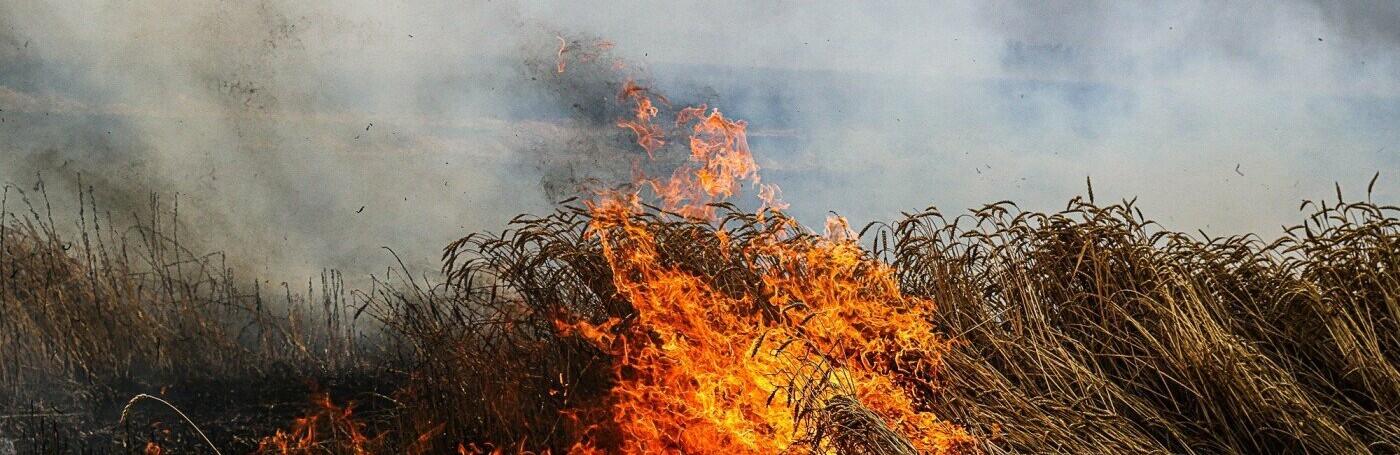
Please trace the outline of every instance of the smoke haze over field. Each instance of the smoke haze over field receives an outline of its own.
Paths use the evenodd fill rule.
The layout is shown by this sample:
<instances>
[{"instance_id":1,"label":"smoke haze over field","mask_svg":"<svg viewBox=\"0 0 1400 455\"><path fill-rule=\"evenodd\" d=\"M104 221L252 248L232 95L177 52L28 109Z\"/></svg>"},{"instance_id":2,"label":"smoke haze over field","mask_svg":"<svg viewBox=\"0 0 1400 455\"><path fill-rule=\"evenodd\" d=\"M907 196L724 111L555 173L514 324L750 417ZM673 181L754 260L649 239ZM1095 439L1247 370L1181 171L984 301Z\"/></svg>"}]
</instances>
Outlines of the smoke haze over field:
<instances>
[{"instance_id":1,"label":"smoke haze over field","mask_svg":"<svg viewBox=\"0 0 1400 455\"><path fill-rule=\"evenodd\" d=\"M40 172L49 183L77 178L97 186L112 211L131 212L153 192L180 196L182 216L207 243L269 273L304 273L326 266L358 271L390 263L379 246L390 246L414 263L431 265L442 245L470 231L499 229L516 213L542 212L584 178L626 175L627 152L606 108L616 74L552 71L558 36L614 41L614 52L678 101L705 101L750 124L752 144L766 181L780 185L796 216L813 223L831 209L862 223L935 204L949 212L1008 198L1030 209L1053 210L1084 189L1084 177L1092 175L1098 199L1139 198L1146 213L1173 228L1273 236L1280 224L1296 220L1299 200L1331 195L1334 180L1357 197L1377 170L1376 200L1394 203L1400 189L1400 7L1388 2L1251 2L1222 7L1206 3L957 2L944 5L822 6L795 3L695 2L664 9L646 3L548 2L519 5L490 2L249 1L45 2L9 0L0 8L0 179L27 185Z\"/></svg>"}]
</instances>

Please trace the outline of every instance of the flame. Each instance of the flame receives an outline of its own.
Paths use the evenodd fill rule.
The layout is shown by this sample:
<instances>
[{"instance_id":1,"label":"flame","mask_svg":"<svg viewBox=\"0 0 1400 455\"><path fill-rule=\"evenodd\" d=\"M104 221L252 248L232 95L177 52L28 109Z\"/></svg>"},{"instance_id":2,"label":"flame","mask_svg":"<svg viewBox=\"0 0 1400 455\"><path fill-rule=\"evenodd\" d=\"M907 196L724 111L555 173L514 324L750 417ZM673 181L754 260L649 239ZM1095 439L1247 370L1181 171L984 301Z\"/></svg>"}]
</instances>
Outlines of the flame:
<instances>
[{"instance_id":1,"label":"flame","mask_svg":"<svg viewBox=\"0 0 1400 455\"><path fill-rule=\"evenodd\" d=\"M564 54L568 47L567 40L561 36L556 36L560 43L560 46L557 52L557 58L556 69L558 73L564 73L566 66L566 59Z\"/></svg>"},{"instance_id":2,"label":"flame","mask_svg":"<svg viewBox=\"0 0 1400 455\"><path fill-rule=\"evenodd\" d=\"M355 420L352 415L353 402L343 407L333 403L327 393L316 392L311 396L314 407L311 413L306 416L295 419L292 428L286 431L277 430L274 435L263 438L259 443L258 453L295 454L307 454L332 452L365 455L371 453L368 447L371 439L364 434L364 424Z\"/></svg>"},{"instance_id":3,"label":"flame","mask_svg":"<svg viewBox=\"0 0 1400 455\"><path fill-rule=\"evenodd\" d=\"M611 48L614 44L610 41L603 40L593 43L592 46L595 50L595 51L585 53L578 58L582 62L590 62L596 59L601 51Z\"/></svg>"},{"instance_id":4,"label":"flame","mask_svg":"<svg viewBox=\"0 0 1400 455\"><path fill-rule=\"evenodd\" d=\"M733 296L713 287L707 277L663 264L662 256L645 212L641 188L650 189L664 210L695 220L714 220L714 205L738 194L746 182L758 189L761 208L784 209L776 186L762 184L747 139L745 123L702 105L677 110L673 130L688 135L689 160L665 179L638 174L632 191L604 190L587 203L593 216L587 232L599 238L619 296L630 303L636 315L628 320L610 319L600 324L560 321L559 331L584 338L614 356L614 383L608 403L614 429L622 437L620 453L775 453L805 447L816 453L835 453L838 444L818 430L823 418L836 419L836 404L858 403L923 453L955 453L971 449L971 436L922 409L918 391L930 389L947 342L936 335L931 324L934 302L902 295L891 267L868 257L844 218L828 218L826 236L802 235L802 228L786 217L773 218L768 234L736 242L721 227L713 230L723 254L746 256L761 279L767 303L761 306L753 295ZM652 157L667 144L666 129L656 123L666 99L628 79L617 99L632 106L632 116L617 123L636 134L636 143ZM571 453L604 453L586 437Z\"/></svg>"},{"instance_id":5,"label":"flame","mask_svg":"<svg viewBox=\"0 0 1400 455\"><path fill-rule=\"evenodd\" d=\"M590 62L598 58L602 52L614 46L614 42L604 40L591 43L592 51L585 52L578 56L578 60L583 63ZM570 50L569 42L561 36L556 36L556 39L560 41L560 46L556 53L556 73L564 73L567 65L567 58L564 54ZM614 69L621 69L623 65L622 60L615 60Z\"/></svg>"},{"instance_id":6,"label":"flame","mask_svg":"<svg viewBox=\"0 0 1400 455\"><path fill-rule=\"evenodd\" d=\"M512 449L505 446L497 446L489 444L479 445L473 443L467 444L459 444L456 452L460 455L504 455L508 453L519 455L549 455L550 451L547 449L541 452L534 452L519 448Z\"/></svg>"},{"instance_id":7,"label":"flame","mask_svg":"<svg viewBox=\"0 0 1400 455\"><path fill-rule=\"evenodd\" d=\"M665 144L663 131L653 120L660 110L653 100L648 88L637 85L629 79L618 96L619 101L634 103L635 120L625 119L618 120L618 126L632 130L636 136L636 141L647 153L650 158L655 158L654 152ZM667 104L666 100L662 97L656 98L660 103Z\"/></svg>"}]
</instances>

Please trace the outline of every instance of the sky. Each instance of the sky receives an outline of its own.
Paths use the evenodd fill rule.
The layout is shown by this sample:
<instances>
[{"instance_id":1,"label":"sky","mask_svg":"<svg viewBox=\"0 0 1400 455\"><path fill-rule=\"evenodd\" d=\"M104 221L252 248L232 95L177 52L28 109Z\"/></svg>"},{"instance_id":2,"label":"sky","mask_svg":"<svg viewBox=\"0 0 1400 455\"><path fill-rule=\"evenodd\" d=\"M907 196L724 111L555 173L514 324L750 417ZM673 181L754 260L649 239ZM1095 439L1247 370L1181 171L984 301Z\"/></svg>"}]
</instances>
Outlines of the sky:
<instances>
[{"instance_id":1,"label":"sky","mask_svg":"<svg viewBox=\"0 0 1400 455\"><path fill-rule=\"evenodd\" d=\"M1054 211L1085 190L1088 177L1100 202L1136 198L1144 214L1170 228L1221 235L1255 232L1268 239L1302 218L1297 208L1303 199L1335 198L1334 183L1357 200L1378 171L1372 198L1393 205L1400 194L1400 16L1400 5L1386 1L1112 2L801 2L425 1L413 2L273 0L6 1L0 7L0 179L28 189L39 178L66 197L77 183L93 186L113 213L139 213L156 193L167 203L178 196L182 219L205 248L227 251L255 274L298 274L333 266L354 272L392 265L386 246L415 264L433 264L444 244L469 232L501 230L518 213L546 214L580 179L626 176L625 162L638 152L618 140L606 91L630 75L681 102L704 102L750 124L751 143L766 183L777 183L798 219L816 224L831 210L862 224L933 206L950 215L1005 199L1029 210ZM613 41L609 57L626 61L627 72L553 72L559 36L580 42Z\"/></svg>"}]
</instances>

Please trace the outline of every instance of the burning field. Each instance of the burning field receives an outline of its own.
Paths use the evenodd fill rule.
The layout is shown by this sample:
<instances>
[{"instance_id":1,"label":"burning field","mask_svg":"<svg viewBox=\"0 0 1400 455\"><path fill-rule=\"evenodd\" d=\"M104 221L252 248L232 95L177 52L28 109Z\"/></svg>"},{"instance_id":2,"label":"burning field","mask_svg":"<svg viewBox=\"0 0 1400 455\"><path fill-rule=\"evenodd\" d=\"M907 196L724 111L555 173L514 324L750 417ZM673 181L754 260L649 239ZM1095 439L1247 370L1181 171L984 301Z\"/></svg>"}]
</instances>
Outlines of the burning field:
<instances>
[{"instance_id":1,"label":"burning field","mask_svg":"<svg viewBox=\"0 0 1400 455\"><path fill-rule=\"evenodd\" d=\"M1318 200L1303 205L1299 223L1276 236L1209 237L1165 230L1144 217L1132 201L1100 205L1091 190L1056 213L1025 212L1005 201L953 215L930 209L861 228L833 214L822 227L804 226L788 215L779 188L761 180L744 123L709 105L676 102L606 52L611 43L561 39L553 69L563 79L578 71L606 71L615 97L598 101L617 121L601 134L626 134L633 159L627 182L590 181L548 215L520 215L501 232L470 234L444 248L441 273L418 274L397 266L364 288L352 289L333 271L303 285L238 280L222 256L183 248L177 205L154 197L137 226L128 229L93 202L94 190L79 188L77 214L52 213L45 187L6 186L0 251L0 453L838 453L873 454L1080 453L1399 453L1400 433L1400 208L1373 201Z\"/></svg>"}]
</instances>

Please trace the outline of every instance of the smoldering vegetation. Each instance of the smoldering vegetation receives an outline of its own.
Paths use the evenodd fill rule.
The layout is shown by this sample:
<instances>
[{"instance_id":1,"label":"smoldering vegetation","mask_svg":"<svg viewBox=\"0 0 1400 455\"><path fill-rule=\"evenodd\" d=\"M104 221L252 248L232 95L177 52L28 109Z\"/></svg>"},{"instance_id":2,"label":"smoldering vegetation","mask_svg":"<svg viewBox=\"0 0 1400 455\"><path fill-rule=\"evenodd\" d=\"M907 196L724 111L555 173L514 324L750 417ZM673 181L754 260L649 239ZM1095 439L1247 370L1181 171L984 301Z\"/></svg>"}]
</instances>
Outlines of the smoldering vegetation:
<instances>
[{"instance_id":1,"label":"smoldering vegetation","mask_svg":"<svg viewBox=\"0 0 1400 455\"><path fill-rule=\"evenodd\" d=\"M79 213L51 213L45 188L7 186L0 244L0 438L21 453L325 453L564 452L610 419L598 405L610 388L612 356L559 328L558 320L626 320L633 310L618 295L599 241L585 233L591 213L570 203L545 216L521 216L500 233L471 235L447 247L442 272L415 273L395 265L364 290L346 289L333 271L307 283L271 283L236 278L219 255L182 249L176 201L153 198L129 230L94 203L89 190L77 193ZM1022 212L1006 201L954 216L930 209L863 230L869 259L894 266L902 292L934 301L937 328L951 343L935 376L911 378L922 408L966 429L977 441L973 453L1396 453L1400 446L1400 208L1368 201L1348 202L1338 199L1303 204L1302 221L1271 240L1259 236L1215 237L1162 230L1129 201L1107 205L1076 198L1060 213ZM721 246L720 235L740 245L781 223L723 205L719 222L683 221L654 211L636 216L655 234L661 263L694 273L729 295L751 297L762 312L761 264ZM856 402L838 400L831 409L807 410L825 447L873 453L903 453L910 446Z\"/></svg>"},{"instance_id":2,"label":"smoldering vegetation","mask_svg":"<svg viewBox=\"0 0 1400 455\"><path fill-rule=\"evenodd\" d=\"M178 447L202 438L195 427L178 424L179 411L131 399L144 392L181 405L180 410L193 417L229 419L204 427L204 432L227 448L249 447L251 434L273 432L282 420L298 416L309 392L339 388L353 382L358 394L390 389L382 370L370 368L383 354L373 332L355 323L350 291L343 286L339 274L328 271L315 281L276 284L235 279L223 253L195 253L182 246L177 201L152 197L133 222L100 210L89 189L73 194L78 213L56 213L43 181L32 187L5 186L0 239L0 347L5 353L0 378L5 390L0 396L0 438L23 453L102 453L145 450L145 441L157 435Z\"/></svg>"}]
</instances>

